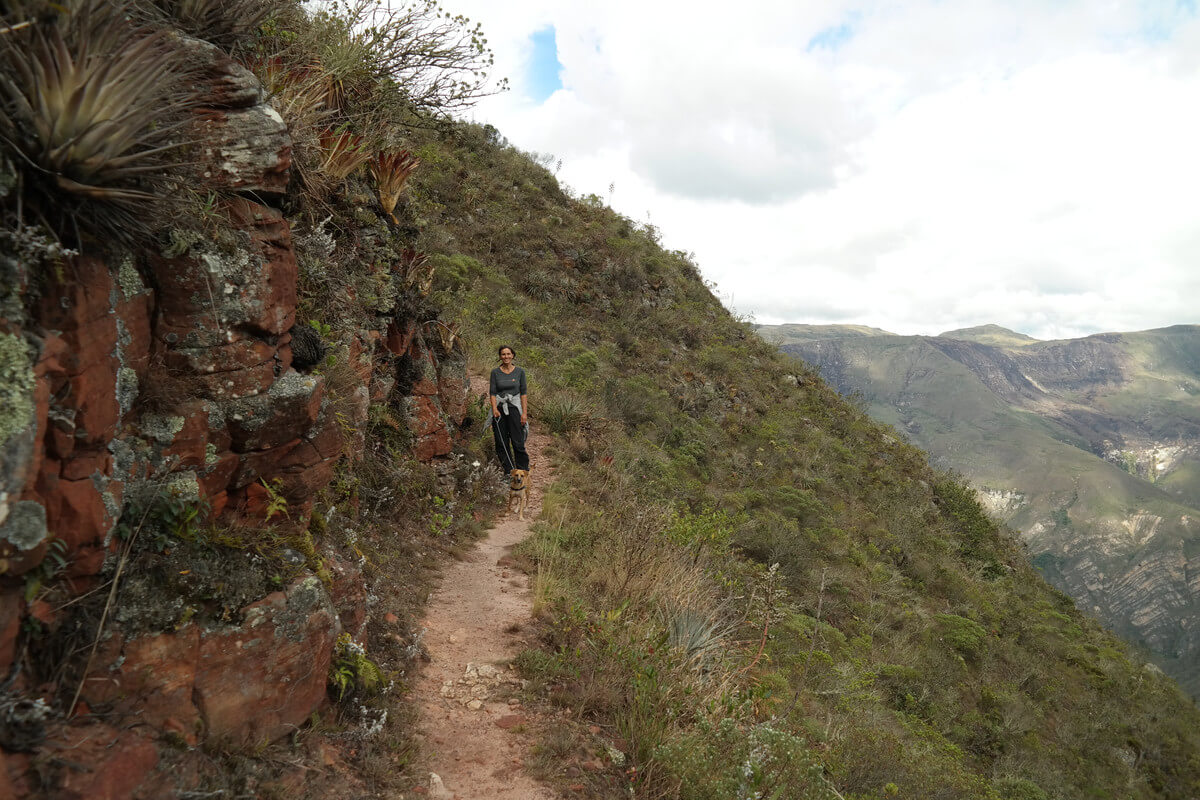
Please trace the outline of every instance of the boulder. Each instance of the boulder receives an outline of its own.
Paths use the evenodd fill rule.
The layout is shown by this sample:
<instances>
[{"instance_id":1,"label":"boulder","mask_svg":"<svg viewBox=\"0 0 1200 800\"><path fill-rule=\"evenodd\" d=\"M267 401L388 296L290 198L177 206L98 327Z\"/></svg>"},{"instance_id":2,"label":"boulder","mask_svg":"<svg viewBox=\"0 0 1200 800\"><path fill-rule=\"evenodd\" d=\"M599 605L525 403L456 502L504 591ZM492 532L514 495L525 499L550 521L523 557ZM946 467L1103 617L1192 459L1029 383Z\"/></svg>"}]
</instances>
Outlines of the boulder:
<instances>
[{"instance_id":1,"label":"boulder","mask_svg":"<svg viewBox=\"0 0 1200 800\"><path fill-rule=\"evenodd\" d=\"M202 730L212 740L232 746L255 745L274 740L295 730L324 702L329 666L341 623L328 594L318 579L309 576L242 609L243 624L208 629L190 623L179 630L108 642L86 682L82 696L91 707L106 707L117 715L136 715L138 722L161 734L173 732L193 742Z\"/></svg>"},{"instance_id":2,"label":"boulder","mask_svg":"<svg viewBox=\"0 0 1200 800\"><path fill-rule=\"evenodd\" d=\"M266 393L231 401L223 406L232 439L232 446L237 453L277 447L293 440L312 428L317 418L324 392L324 377L290 372L273 382Z\"/></svg>"},{"instance_id":3,"label":"boulder","mask_svg":"<svg viewBox=\"0 0 1200 800\"><path fill-rule=\"evenodd\" d=\"M149 265L159 287L156 333L168 349L192 351L205 348L224 347L256 338L271 343L277 351L279 340L295 323L297 268L288 225L279 211L245 199L232 198L224 206L234 226L250 235L248 246L202 240L190 243L182 255L151 257ZM211 363L215 372L219 366L244 366L247 362L246 348L254 357L253 345L208 356L191 352L172 358L197 359L198 374L206 374Z\"/></svg>"},{"instance_id":4,"label":"boulder","mask_svg":"<svg viewBox=\"0 0 1200 800\"><path fill-rule=\"evenodd\" d=\"M194 120L192 136L196 142L195 170L202 184L209 189L276 194L281 194L286 190L292 158L292 142L286 125L278 113L268 105L260 104L244 108L215 108L199 109Z\"/></svg>"},{"instance_id":5,"label":"boulder","mask_svg":"<svg viewBox=\"0 0 1200 800\"><path fill-rule=\"evenodd\" d=\"M158 751L154 743L130 730L120 730L100 723L62 727L60 735L47 742L43 749L50 752L60 751L70 763L70 768L61 771L61 783L53 797L63 800L128 800L158 764Z\"/></svg>"},{"instance_id":6,"label":"boulder","mask_svg":"<svg viewBox=\"0 0 1200 800\"><path fill-rule=\"evenodd\" d=\"M263 89L256 75L212 43L180 35L178 42L181 48L187 52L190 62L195 66L197 83L203 87L203 92L198 99L201 106L214 109L245 109L264 103Z\"/></svg>"},{"instance_id":7,"label":"boulder","mask_svg":"<svg viewBox=\"0 0 1200 800\"><path fill-rule=\"evenodd\" d=\"M414 448L414 455L418 460L427 461L435 457L449 454L453 448L450 433L435 397L425 396L408 397L408 414L415 439Z\"/></svg>"},{"instance_id":8,"label":"boulder","mask_svg":"<svg viewBox=\"0 0 1200 800\"><path fill-rule=\"evenodd\" d=\"M81 697L93 708L107 708L119 715L136 715L140 723L162 732L174 727L179 727L194 736L202 726L202 720L192 698L195 681L201 633L196 625L188 625L177 631L143 636L123 641L119 646L119 657L112 651L107 652L111 665L87 676Z\"/></svg>"},{"instance_id":9,"label":"boulder","mask_svg":"<svg viewBox=\"0 0 1200 800\"><path fill-rule=\"evenodd\" d=\"M205 633L200 640L193 696L211 739L244 745L272 741L298 728L324 700L334 644L340 629L338 618L319 579L310 576L245 608L245 622L239 627Z\"/></svg>"}]
</instances>

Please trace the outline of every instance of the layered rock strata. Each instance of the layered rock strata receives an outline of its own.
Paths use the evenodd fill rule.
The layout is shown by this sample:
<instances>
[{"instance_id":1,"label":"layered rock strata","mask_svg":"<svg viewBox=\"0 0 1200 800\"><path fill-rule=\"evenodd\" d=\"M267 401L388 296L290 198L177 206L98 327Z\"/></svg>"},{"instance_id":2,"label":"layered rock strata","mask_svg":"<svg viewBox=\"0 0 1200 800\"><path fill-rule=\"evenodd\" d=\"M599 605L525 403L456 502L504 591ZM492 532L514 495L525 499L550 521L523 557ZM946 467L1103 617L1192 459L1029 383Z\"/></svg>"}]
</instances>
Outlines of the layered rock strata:
<instances>
[{"instance_id":1,"label":"layered rock strata","mask_svg":"<svg viewBox=\"0 0 1200 800\"><path fill-rule=\"evenodd\" d=\"M419 321L385 313L355 337L351 349L357 383L333 398L325 377L293 369L290 333L297 313L297 260L288 221L275 206L288 184L291 150L288 132L252 74L207 44L189 42L211 85L195 121L198 185L220 199L221 236L165 231L163 251L67 257L31 291L33 265L12 263L22 308L0 320L0 374L6 408L0 418L0 678L9 674L8 692L69 694L74 687L29 685L26 630L55 631L68 612L31 599L26 590L48 557L64 563L68 593L79 598L114 581L124 544L118 532L136 530L129 498L177 500L231 524L263 519L271 502L286 501L291 523L304 524L315 493L330 482L340 459L351 456L371 401L408 408L416 456L427 461L449 453L467 408L467 385L462 354L428 346ZM57 773L59 797L166 797L156 742L166 737L192 746L201 740L237 746L260 745L295 731L324 701L331 654L340 633L361 636L366 612L361 576L353 565L327 556L327 583L304 574L285 587L230 611L231 622L195 622L183 617L169 630L140 630L119 613L109 615L71 707L77 718L55 725L46 713L36 754L14 740L0 742L0 797L24 796L38 783L33 764L69 755L71 767ZM87 713L104 708L103 723Z\"/></svg>"}]
</instances>

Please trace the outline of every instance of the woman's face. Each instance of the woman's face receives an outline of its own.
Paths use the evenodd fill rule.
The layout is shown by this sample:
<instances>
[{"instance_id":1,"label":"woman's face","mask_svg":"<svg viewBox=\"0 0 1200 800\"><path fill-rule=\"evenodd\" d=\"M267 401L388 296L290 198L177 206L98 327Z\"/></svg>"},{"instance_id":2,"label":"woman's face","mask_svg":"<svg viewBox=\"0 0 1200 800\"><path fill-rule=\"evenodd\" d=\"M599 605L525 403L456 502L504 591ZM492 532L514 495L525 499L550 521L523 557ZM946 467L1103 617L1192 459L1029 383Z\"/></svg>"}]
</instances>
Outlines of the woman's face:
<instances>
[{"instance_id":1,"label":"woman's face","mask_svg":"<svg viewBox=\"0 0 1200 800\"><path fill-rule=\"evenodd\" d=\"M503 366L508 366L512 364L514 357L512 350L508 348L504 348L499 352L500 361Z\"/></svg>"}]
</instances>

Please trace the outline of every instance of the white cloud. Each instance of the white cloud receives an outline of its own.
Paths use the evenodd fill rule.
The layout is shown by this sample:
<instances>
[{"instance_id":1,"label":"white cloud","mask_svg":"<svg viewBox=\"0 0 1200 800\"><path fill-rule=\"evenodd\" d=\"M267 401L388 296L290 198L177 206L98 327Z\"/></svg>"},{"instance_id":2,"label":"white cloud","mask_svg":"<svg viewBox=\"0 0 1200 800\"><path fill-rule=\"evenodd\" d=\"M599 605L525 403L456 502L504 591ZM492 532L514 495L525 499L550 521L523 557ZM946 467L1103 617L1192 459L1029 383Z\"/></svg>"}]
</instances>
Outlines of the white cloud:
<instances>
[{"instance_id":1,"label":"white cloud","mask_svg":"<svg viewBox=\"0 0 1200 800\"><path fill-rule=\"evenodd\" d=\"M1200 235L1194 200L1200 181L1200 24L1178 3L1000 2L819 3L747 2L718 15L701 13L694 4L616 0L603 4L466 0L454 6L484 23L502 75L519 76L533 31L555 25L564 87L539 106L523 101L519 90L481 103L473 116L493 123L517 146L562 157L561 178L580 192L599 194L628 216L657 225L667 246L695 252L701 268L735 306L765 322L860 322L904 333L929 333L992 321L1041 337L1195 322L1191 300Z\"/></svg>"}]
</instances>

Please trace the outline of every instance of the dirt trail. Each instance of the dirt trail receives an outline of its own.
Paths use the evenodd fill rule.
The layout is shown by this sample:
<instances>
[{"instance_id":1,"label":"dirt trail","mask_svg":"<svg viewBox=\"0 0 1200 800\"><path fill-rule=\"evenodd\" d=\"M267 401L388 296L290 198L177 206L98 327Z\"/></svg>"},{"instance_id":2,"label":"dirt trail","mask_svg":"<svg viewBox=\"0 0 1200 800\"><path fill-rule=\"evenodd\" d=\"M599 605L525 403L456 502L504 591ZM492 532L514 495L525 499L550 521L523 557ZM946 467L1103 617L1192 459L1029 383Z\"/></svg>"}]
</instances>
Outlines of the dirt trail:
<instances>
[{"instance_id":1,"label":"dirt trail","mask_svg":"<svg viewBox=\"0 0 1200 800\"><path fill-rule=\"evenodd\" d=\"M450 564L430 599L422 625L430 660L414 683L411 694L418 707L422 757L421 787L405 797L425 797L442 800L552 800L559 795L531 779L523 770L530 739L524 731L528 717L513 695L520 681L508 664L524 645L532 630L530 577L510 566L506 556L529 532L529 520L540 511L542 491L549 478L542 452L549 437L531 434L528 444L533 469L530 505L524 522L518 521L515 512L502 519L463 561Z\"/></svg>"}]
</instances>

